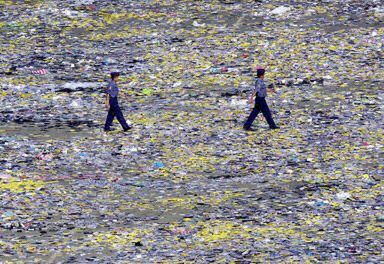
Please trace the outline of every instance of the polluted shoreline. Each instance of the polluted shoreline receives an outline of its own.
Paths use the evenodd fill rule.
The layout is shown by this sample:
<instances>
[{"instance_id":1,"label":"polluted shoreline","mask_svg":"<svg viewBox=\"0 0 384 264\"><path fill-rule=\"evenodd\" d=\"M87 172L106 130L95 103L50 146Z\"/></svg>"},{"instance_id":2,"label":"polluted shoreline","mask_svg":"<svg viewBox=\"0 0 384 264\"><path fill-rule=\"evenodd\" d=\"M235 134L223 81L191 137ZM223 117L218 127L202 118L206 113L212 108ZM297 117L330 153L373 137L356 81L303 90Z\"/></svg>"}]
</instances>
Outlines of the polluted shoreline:
<instances>
[{"instance_id":1,"label":"polluted shoreline","mask_svg":"<svg viewBox=\"0 0 384 264\"><path fill-rule=\"evenodd\" d=\"M384 6L380 1L127 1L65 0L31 1L0 0L0 229L0 263L284 263L288 262L329 263L379 263L383 261L384 214L383 165L383 24ZM268 94L267 101L280 130L270 130L263 116L258 117L253 125L256 131L248 132L241 129L251 109L247 104L247 96L253 87L257 66L266 68L265 83L276 90L276 94ZM125 134L116 119L110 133L104 133L103 128L107 113L104 104L106 85L111 71L121 71L119 101L125 117L133 129Z\"/></svg>"}]
</instances>

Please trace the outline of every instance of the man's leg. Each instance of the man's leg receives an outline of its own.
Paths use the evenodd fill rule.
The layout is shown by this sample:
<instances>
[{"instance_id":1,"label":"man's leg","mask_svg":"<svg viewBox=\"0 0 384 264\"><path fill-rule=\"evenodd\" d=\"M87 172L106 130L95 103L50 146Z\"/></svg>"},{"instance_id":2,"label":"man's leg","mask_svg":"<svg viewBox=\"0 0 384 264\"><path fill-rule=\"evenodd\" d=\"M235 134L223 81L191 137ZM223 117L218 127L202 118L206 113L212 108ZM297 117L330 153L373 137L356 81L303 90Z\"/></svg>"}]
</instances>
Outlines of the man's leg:
<instances>
[{"instance_id":1,"label":"man's leg","mask_svg":"<svg viewBox=\"0 0 384 264\"><path fill-rule=\"evenodd\" d=\"M111 106L110 109L109 109L105 124L104 129L106 131L110 131L110 127L112 123L115 116L115 112L112 108Z\"/></svg>"},{"instance_id":2,"label":"man's leg","mask_svg":"<svg viewBox=\"0 0 384 264\"><path fill-rule=\"evenodd\" d=\"M277 127L273 119L269 108L265 100L266 99L263 99L260 104L261 106L261 111L266 119L268 123L270 128L275 128Z\"/></svg>"},{"instance_id":3,"label":"man's leg","mask_svg":"<svg viewBox=\"0 0 384 264\"><path fill-rule=\"evenodd\" d=\"M253 122L259 113L260 112L260 108L258 103L256 102L254 107L251 113L248 118L243 127L245 128L243 129L249 129L251 126Z\"/></svg>"},{"instance_id":4,"label":"man's leg","mask_svg":"<svg viewBox=\"0 0 384 264\"><path fill-rule=\"evenodd\" d=\"M123 128L124 130L128 130L130 128L127 123L123 115L119 106L117 106L115 110L116 116L117 119Z\"/></svg>"}]
</instances>

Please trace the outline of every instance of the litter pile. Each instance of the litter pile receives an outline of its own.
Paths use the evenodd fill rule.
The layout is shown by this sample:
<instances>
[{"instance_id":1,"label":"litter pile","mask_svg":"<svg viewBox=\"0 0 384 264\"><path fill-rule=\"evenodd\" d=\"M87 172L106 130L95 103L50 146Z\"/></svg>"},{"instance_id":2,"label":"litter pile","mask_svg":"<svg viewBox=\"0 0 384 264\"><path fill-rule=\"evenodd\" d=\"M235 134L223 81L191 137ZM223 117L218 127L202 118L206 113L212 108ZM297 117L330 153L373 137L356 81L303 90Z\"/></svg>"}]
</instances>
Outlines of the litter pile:
<instances>
[{"instance_id":1,"label":"litter pile","mask_svg":"<svg viewBox=\"0 0 384 264\"><path fill-rule=\"evenodd\" d=\"M351 263L377 263L383 260L384 227L383 144L383 7L382 1L290 1L286 5L279 1L112 1L76 0L22 1L0 0L0 79L0 262L53 263L118 263L128 260L132 263L243 263L297 261L339 261ZM278 92L267 97L280 131L270 131L262 117L254 124L256 132L242 131L242 125L250 111L246 101L257 66L266 67L266 82ZM102 130L106 115L103 92L110 71L122 71L119 86L121 90L120 106L134 129L125 135L116 121L112 134L105 134Z\"/></svg>"}]
</instances>

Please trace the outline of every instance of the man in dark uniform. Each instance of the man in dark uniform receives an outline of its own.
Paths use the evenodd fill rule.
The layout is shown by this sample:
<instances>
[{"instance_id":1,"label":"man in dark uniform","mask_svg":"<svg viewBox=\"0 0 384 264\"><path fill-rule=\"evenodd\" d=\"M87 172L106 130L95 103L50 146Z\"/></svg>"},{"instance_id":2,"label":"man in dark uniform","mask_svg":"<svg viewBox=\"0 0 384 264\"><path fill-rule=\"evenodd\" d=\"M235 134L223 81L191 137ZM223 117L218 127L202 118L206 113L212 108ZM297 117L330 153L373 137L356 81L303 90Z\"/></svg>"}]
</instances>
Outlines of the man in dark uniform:
<instances>
[{"instance_id":1,"label":"man in dark uniform","mask_svg":"<svg viewBox=\"0 0 384 264\"><path fill-rule=\"evenodd\" d=\"M127 123L122 113L118 103L118 96L119 90L116 84L120 75L120 73L116 72L112 72L111 75L111 80L108 85L107 88L107 92L106 105L109 110L104 128L105 132L111 131L110 127L112 124L113 120L115 116L123 128L125 132L132 128L127 124Z\"/></svg>"},{"instance_id":2,"label":"man in dark uniform","mask_svg":"<svg viewBox=\"0 0 384 264\"><path fill-rule=\"evenodd\" d=\"M253 122L261 110L269 125L270 129L278 129L279 127L275 124L268 106L265 99L267 95L267 90L264 81L265 69L257 69L257 77L255 81L255 86L249 98L249 103L254 103L254 107L251 113L243 127L246 130L251 130L251 126ZM272 89L273 93L275 91ZM255 95L257 97L254 99Z\"/></svg>"}]
</instances>

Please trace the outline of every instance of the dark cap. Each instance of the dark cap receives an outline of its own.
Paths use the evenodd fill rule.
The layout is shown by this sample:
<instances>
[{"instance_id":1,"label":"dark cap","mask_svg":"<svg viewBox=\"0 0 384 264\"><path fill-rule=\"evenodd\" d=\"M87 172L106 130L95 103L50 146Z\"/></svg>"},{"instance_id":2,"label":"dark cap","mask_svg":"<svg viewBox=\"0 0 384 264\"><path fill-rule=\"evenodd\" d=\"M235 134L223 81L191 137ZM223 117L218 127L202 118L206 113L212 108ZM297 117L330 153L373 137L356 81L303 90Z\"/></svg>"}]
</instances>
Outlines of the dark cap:
<instances>
[{"instance_id":1,"label":"dark cap","mask_svg":"<svg viewBox=\"0 0 384 264\"><path fill-rule=\"evenodd\" d=\"M258 76L266 74L265 73L265 69L257 69L257 74Z\"/></svg>"},{"instance_id":2,"label":"dark cap","mask_svg":"<svg viewBox=\"0 0 384 264\"><path fill-rule=\"evenodd\" d=\"M114 79L116 77L120 76L120 72L111 72L110 74L112 79Z\"/></svg>"}]
</instances>

